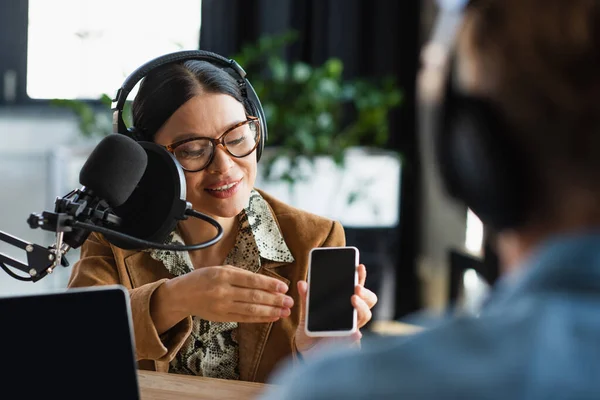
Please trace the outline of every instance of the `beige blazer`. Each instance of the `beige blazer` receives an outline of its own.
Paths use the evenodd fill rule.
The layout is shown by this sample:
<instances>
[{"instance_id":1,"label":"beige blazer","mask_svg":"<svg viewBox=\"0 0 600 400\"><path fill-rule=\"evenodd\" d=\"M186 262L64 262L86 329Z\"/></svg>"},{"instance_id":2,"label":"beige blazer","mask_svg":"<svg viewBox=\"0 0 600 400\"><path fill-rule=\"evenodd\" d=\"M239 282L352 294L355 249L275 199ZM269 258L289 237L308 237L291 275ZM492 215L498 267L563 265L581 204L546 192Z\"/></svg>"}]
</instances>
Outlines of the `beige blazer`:
<instances>
[{"instance_id":1,"label":"beige blazer","mask_svg":"<svg viewBox=\"0 0 600 400\"><path fill-rule=\"evenodd\" d=\"M279 263L262 259L263 264L257 273L277 278L289 285L289 295L296 301L290 316L273 323L239 323L238 330L240 380L265 382L278 363L289 358L296 361L294 336L299 320L299 299L296 282L307 278L309 250L315 247L345 246L344 230L340 223L294 208L281 202L259 190L271 209L285 241L295 260L291 263ZM112 245L99 234L93 233L82 246L80 259L73 267L68 286L73 287L118 284L125 286L130 292L137 360L139 368L167 372L169 364L191 332L191 317L186 318L164 335L158 336L149 313L151 294L165 281L173 277L166 269L162 263L151 258L148 252L121 249Z\"/></svg>"}]
</instances>

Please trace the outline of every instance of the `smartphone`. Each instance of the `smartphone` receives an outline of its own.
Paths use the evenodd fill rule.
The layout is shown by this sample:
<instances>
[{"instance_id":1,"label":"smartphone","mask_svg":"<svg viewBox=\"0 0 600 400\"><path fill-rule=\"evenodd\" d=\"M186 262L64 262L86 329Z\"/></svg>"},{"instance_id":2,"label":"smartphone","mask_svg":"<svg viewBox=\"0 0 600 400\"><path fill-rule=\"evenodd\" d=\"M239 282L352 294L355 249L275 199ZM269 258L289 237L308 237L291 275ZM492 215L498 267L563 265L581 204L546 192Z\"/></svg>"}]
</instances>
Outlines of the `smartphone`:
<instances>
[{"instance_id":1,"label":"smartphone","mask_svg":"<svg viewBox=\"0 0 600 400\"><path fill-rule=\"evenodd\" d=\"M305 330L307 335L312 337L325 336L347 336L357 331L357 313L351 302L351 298L355 291L355 287L358 283L357 267L359 263L359 250L355 247L347 246L345 247L331 247L313 248L310 252L308 274L308 288L306 310L306 323Z\"/></svg>"}]
</instances>

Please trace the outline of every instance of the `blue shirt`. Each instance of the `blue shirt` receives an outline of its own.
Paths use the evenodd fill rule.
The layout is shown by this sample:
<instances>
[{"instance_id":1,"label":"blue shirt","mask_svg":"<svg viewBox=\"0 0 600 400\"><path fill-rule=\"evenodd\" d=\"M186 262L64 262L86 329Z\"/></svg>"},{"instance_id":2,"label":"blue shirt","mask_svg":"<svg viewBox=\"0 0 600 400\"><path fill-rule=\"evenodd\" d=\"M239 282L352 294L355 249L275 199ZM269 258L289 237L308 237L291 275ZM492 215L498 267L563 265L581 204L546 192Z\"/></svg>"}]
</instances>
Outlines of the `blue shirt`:
<instances>
[{"instance_id":1,"label":"blue shirt","mask_svg":"<svg viewBox=\"0 0 600 400\"><path fill-rule=\"evenodd\" d=\"M502 278L480 316L476 318L457 318L413 336L364 340L362 350L336 350L293 370L288 366L276 374L272 382L278 385L265 393L264 400L339 399L493 399L503 400L526 399L600 399L600 233L555 238L542 245L517 272Z\"/></svg>"}]
</instances>

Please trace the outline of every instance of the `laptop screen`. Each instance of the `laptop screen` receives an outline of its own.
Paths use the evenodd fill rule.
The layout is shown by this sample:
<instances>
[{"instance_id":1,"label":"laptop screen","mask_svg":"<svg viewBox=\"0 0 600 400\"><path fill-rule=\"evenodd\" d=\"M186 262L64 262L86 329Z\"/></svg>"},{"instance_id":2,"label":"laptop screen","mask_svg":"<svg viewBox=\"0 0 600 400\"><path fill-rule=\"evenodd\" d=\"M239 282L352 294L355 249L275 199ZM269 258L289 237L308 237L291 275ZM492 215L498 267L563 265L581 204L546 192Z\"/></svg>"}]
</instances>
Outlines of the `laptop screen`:
<instances>
[{"instance_id":1,"label":"laptop screen","mask_svg":"<svg viewBox=\"0 0 600 400\"><path fill-rule=\"evenodd\" d=\"M68 289L61 292L5 297L0 297L0 399L11 392L15 398L106 399L139 399L134 343L128 292L122 286L102 286L98 287Z\"/></svg>"}]
</instances>

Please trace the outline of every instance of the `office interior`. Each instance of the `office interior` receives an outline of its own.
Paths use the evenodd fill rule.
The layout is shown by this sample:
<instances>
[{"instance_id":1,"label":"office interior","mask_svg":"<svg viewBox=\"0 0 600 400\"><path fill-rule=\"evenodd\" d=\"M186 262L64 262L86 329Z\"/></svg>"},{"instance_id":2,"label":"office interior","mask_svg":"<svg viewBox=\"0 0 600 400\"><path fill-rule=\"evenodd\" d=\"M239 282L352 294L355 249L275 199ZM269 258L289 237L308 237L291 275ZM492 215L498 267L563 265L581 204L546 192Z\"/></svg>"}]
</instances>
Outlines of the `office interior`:
<instances>
[{"instance_id":1,"label":"office interior","mask_svg":"<svg viewBox=\"0 0 600 400\"><path fill-rule=\"evenodd\" d=\"M344 83L359 79L376 83L392 76L402 100L384 113L389 134L374 152L382 157L369 162L370 140L363 138L347 151L352 155L344 176L324 153L317 158L324 172L307 167L308 177L291 190L288 181L274 179L262 182L268 189L292 204L341 221L346 231L347 244L358 247L368 271L367 286L380 297L372 321L403 321L415 313L441 313L458 309L473 313L497 274L493 251L486 243L483 226L472 212L448 200L438 187L431 155L423 150L423 138L419 137L420 113L416 83L423 47L432 30L439 6L435 0L407 1L327 0L172 0L168 2L65 0L0 0L0 205L0 231L43 246L54 244L54 233L29 227L26 219L33 213L53 210L55 199L80 186L78 172L92 149L111 129L109 101L129 73L150 59L171 51L201 49L232 57L281 37L293 31L294 39L270 54L281 64L301 63L316 71L333 58L342 65L341 78ZM65 289L71 268L59 266L53 272L35 283L21 281L0 270L0 296L32 294ZM0 240L1 253L27 262L23 250ZM249 79L259 81L274 70L263 59ZM344 108L344 123L352 122L357 109ZM79 249L73 249L66 255L71 265L78 260ZM275 152L282 143L267 143ZM362 187L366 193L356 193L356 186ZM83 116L82 107L93 113ZM25 272L10 269L21 277Z\"/></svg>"}]
</instances>

